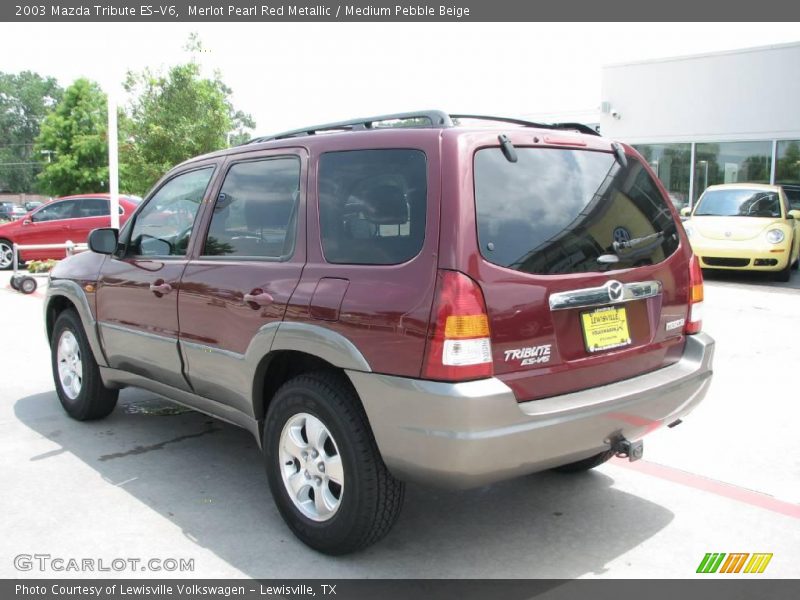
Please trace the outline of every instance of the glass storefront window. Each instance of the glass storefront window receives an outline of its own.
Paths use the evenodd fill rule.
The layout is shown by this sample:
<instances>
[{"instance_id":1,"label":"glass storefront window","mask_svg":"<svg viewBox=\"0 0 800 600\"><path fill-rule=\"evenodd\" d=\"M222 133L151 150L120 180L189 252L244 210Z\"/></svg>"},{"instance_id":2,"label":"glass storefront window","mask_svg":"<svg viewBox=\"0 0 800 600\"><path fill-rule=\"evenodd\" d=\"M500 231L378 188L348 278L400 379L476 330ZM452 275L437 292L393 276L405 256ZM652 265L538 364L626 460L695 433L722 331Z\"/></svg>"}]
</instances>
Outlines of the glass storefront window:
<instances>
[{"instance_id":1,"label":"glass storefront window","mask_svg":"<svg viewBox=\"0 0 800 600\"><path fill-rule=\"evenodd\" d=\"M688 204L689 194L690 165L691 155L691 144L651 144L635 145L636 150L642 154L669 193L670 199L675 206L679 210Z\"/></svg>"},{"instance_id":2,"label":"glass storefront window","mask_svg":"<svg viewBox=\"0 0 800 600\"><path fill-rule=\"evenodd\" d=\"M777 142L776 155L775 183L782 185L791 205L791 209L800 210L800 140L784 140Z\"/></svg>"},{"instance_id":3,"label":"glass storefront window","mask_svg":"<svg viewBox=\"0 0 800 600\"><path fill-rule=\"evenodd\" d=\"M772 144L768 141L746 142L698 143L695 150L694 191L693 200L697 200L704 190L711 185L727 183L769 183L771 167Z\"/></svg>"}]
</instances>

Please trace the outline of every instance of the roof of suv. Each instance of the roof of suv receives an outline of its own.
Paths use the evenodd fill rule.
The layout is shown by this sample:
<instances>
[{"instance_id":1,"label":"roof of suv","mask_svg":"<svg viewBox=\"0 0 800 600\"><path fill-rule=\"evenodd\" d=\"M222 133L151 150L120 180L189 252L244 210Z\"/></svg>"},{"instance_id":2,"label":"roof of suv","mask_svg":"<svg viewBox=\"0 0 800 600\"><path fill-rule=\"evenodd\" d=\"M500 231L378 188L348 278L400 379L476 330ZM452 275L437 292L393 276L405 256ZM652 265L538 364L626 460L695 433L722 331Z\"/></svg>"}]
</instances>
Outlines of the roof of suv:
<instances>
[{"instance_id":1,"label":"roof of suv","mask_svg":"<svg viewBox=\"0 0 800 600\"><path fill-rule=\"evenodd\" d=\"M600 137L598 131L579 123L536 123L514 118L481 115L449 114L442 111L432 110L376 116L307 127L267 136L257 137L241 145L192 158L182 164L259 149L287 147L308 146L323 140L329 141L346 135L350 139L377 136L396 136L400 138L410 138L420 136L462 135L472 133L498 133L509 134L521 131L538 134L545 145L573 145L608 150L610 142ZM472 122L483 122L492 126L472 126ZM578 139L584 139L586 143L573 143ZM464 122L470 122L470 126L466 126Z\"/></svg>"}]
</instances>

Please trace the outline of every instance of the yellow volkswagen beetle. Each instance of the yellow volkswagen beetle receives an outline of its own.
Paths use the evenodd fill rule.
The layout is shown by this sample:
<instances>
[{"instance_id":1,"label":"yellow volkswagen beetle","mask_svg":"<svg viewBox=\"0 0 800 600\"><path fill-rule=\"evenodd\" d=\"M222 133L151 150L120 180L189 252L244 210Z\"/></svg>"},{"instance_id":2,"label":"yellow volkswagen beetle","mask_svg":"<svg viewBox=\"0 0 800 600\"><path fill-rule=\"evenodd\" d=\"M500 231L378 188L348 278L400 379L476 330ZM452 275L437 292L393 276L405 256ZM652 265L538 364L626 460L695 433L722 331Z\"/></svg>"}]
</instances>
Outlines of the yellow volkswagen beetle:
<instances>
[{"instance_id":1,"label":"yellow volkswagen beetle","mask_svg":"<svg viewBox=\"0 0 800 600\"><path fill-rule=\"evenodd\" d=\"M683 208L682 215L691 217L683 223L694 252L699 257L702 268L772 271L778 281L789 281L791 269L797 269L800 256L800 210L791 210L787 197L780 186L744 183L709 186L691 209Z\"/></svg>"}]
</instances>

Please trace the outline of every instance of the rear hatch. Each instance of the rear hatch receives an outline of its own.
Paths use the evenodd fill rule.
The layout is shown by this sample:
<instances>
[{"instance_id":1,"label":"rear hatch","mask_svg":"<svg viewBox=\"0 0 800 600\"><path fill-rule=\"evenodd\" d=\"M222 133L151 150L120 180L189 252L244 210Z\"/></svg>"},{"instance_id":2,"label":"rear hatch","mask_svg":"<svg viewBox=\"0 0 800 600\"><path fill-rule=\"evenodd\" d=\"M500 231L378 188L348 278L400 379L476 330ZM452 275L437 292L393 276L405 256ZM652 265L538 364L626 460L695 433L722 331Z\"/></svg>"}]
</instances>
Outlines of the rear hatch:
<instances>
[{"instance_id":1,"label":"rear hatch","mask_svg":"<svg viewBox=\"0 0 800 600\"><path fill-rule=\"evenodd\" d=\"M475 217L473 238L478 259L462 261L461 268L481 286L489 319L494 374L511 387L521 402L604 385L666 366L680 359L684 344L684 321L687 317L690 251L675 211L649 169L633 153L625 155L621 146L615 154L604 139L582 143L577 135L573 147L564 147L572 138L567 134L551 145L515 146L516 161L498 146L476 147L472 155Z\"/></svg>"}]
</instances>

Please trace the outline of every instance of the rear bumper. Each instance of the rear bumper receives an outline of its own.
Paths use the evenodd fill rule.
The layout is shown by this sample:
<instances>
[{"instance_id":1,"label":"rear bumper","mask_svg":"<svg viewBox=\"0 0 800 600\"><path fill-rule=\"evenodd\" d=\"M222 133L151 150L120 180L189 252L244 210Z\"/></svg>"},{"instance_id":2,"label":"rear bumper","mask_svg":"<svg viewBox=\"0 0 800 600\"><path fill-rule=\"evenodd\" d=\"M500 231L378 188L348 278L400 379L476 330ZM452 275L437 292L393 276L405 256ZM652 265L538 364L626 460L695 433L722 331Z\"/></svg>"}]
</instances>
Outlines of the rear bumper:
<instances>
[{"instance_id":1,"label":"rear bumper","mask_svg":"<svg viewBox=\"0 0 800 600\"><path fill-rule=\"evenodd\" d=\"M711 381L714 340L703 333L688 337L683 357L674 365L616 383L550 398L519 403L506 385L496 378L456 384L403 378L364 372L347 371L361 398L384 461L397 478L445 487L468 488L542 470L588 457L608 449L612 440L620 436L634 440L689 413L705 396Z\"/></svg>"}]
</instances>

